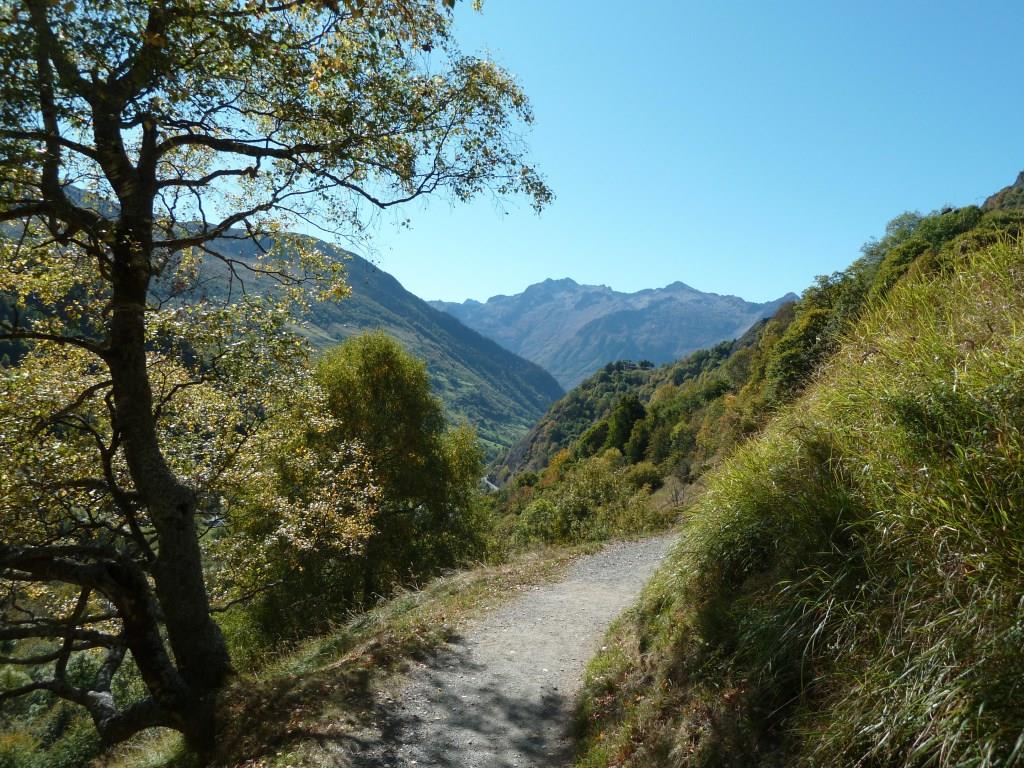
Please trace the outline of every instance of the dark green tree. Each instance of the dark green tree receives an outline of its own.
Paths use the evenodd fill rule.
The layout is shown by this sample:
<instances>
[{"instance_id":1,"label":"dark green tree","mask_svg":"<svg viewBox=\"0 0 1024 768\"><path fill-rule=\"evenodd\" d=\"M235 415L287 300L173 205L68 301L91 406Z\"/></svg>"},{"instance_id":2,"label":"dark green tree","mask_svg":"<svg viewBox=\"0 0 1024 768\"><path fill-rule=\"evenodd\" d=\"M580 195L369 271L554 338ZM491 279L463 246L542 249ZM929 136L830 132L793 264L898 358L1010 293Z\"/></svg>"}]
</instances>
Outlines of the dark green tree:
<instances>
[{"instance_id":1,"label":"dark green tree","mask_svg":"<svg viewBox=\"0 0 1024 768\"><path fill-rule=\"evenodd\" d=\"M630 437L635 423L645 417L646 410L636 395L630 394L621 398L614 408L608 418L608 431L604 446L606 448L615 448L622 451Z\"/></svg>"},{"instance_id":2,"label":"dark green tree","mask_svg":"<svg viewBox=\"0 0 1024 768\"><path fill-rule=\"evenodd\" d=\"M474 552L481 535L475 524L477 484L483 475L481 454L472 430L467 427L448 428L440 400L432 394L426 365L381 331L354 337L329 351L317 366L316 377L327 393L327 407L339 425L326 436L331 443L358 441L364 447L380 491L379 512L374 519L376 534L367 541L365 555L360 559L362 599L368 602L397 583L455 564L461 557Z\"/></svg>"}]
</instances>

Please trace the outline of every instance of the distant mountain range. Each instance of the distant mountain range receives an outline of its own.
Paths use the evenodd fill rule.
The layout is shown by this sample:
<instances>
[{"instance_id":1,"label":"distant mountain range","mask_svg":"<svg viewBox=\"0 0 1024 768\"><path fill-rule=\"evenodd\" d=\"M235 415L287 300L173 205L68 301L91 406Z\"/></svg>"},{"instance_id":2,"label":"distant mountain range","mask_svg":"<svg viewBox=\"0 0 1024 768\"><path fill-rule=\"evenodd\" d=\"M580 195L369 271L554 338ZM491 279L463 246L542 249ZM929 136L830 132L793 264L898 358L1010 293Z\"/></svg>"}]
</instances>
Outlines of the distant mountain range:
<instances>
[{"instance_id":1,"label":"distant mountain range","mask_svg":"<svg viewBox=\"0 0 1024 768\"><path fill-rule=\"evenodd\" d=\"M394 277L360 257L319 241L317 247L343 260L351 294L342 300L313 304L300 327L317 348L325 348L360 332L381 329L401 342L408 350L426 362L435 393L443 400L451 417L467 419L476 429L491 459L517 441L565 392L547 371L467 327L453 316L437 310L403 288ZM219 242L218 247L243 261L256 258L257 248L251 240Z\"/></svg>"},{"instance_id":2,"label":"distant mountain range","mask_svg":"<svg viewBox=\"0 0 1024 768\"><path fill-rule=\"evenodd\" d=\"M429 304L457 318L466 325L547 370L568 390L609 362L619 360L647 360L659 364L676 360L694 351L741 335L760 319L773 315L780 305L798 297L791 293L769 303L750 303L738 297L701 292L678 281L663 288L624 293L605 286L581 285L568 278L533 284L520 294L495 296L482 303L472 300L461 303L434 301Z\"/></svg>"}]
</instances>

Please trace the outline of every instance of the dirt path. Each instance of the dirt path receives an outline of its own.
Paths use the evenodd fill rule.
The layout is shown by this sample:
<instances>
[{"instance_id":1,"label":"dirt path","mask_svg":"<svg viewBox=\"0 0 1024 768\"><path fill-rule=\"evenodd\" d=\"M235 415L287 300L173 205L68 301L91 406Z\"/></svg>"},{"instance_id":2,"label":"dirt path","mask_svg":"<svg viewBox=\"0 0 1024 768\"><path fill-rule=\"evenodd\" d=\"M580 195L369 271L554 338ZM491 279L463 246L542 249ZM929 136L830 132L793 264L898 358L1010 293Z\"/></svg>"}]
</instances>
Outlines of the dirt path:
<instances>
[{"instance_id":1,"label":"dirt path","mask_svg":"<svg viewBox=\"0 0 1024 768\"><path fill-rule=\"evenodd\" d=\"M598 649L602 636L613 619L634 600L671 544L672 537L661 537L639 542L617 543L573 563L563 581L530 589L510 603L477 620L430 661L413 669L402 687L392 696L382 697L373 732L361 735L362 750L349 755L350 764L362 768L389 766L396 768L517 768L558 766L568 760L570 744L566 732L586 663Z\"/></svg>"}]
</instances>

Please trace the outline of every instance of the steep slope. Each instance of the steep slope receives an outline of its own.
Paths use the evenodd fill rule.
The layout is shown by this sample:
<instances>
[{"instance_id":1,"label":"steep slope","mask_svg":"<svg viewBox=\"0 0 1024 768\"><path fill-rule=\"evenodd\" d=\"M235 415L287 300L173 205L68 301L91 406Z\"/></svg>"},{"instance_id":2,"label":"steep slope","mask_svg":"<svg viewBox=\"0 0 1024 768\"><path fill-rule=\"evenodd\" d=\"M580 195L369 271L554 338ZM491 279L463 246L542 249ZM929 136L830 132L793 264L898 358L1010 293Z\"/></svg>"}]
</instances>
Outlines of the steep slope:
<instances>
[{"instance_id":1,"label":"steep slope","mask_svg":"<svg viewBox=\"0 0 1024 768\"><path fill-rule=\"evenodd\" d=\"M539 366L513 353L464 325L455 318L434 308L402 287L396 279L359 256L354 255L345 263L352 294L343 301L314 305L308 319L308 331L315 344L325 346L358 332L370 329L382 329L401 341L411 352L426 360L436 390L453 414L466 417L493 451L508 446L531 426L562 393L562 389L551 375Z\"/></svg>"},{"instance_id":2,"label":"steep slope","mask_svg":"<svg viewBox=\"0 0 1024 768\"><path fill-rule=\"evenodd\" d=\"M448 312L472 328L549 370L562 385L569 389L610 361L628 359L667 363L693 351L739 336L758 319L772 315L779 305L796 297L792 295L764 304L751 303L737 297L700 292L678 281L663 288L629 293L617 292L605 286L581 285L569 278L530 285L523 293L511 296L496 296L483 303L470 300L463 303L432 302L433 306Z\"/></svg>"},{"instance_id":3,"label":"steep slope","mask_svg":"<svg viewBox=\"0 0 1024 768\"><path fill-rule=\"evenodd\" d=\"M1024 207L1024 170L1018 174L1018 176L1014 183L1005 187L985 200L982 206L983 210L1006 210Z\"/></svg>"},{"instance_id":4,"label":"steep slope","mask_svg":"<svg viewBox=\"0 0 1024 768\"><path fill-rule=\"evenodd\" d=\"M436 393L442 398L451 416L468 420L476 429L491 458L521 437L564 391L546 371L469 328L450 315L437 310L402 287L394 277L362 258L317 241L315 245L343 261L351 294L340 301L315 303L306 315L301 329L317 347L324 348L363 331L380 329L399 340L409 351L426 361ZM248 239L221 243L218 249L244 261L255 259L258 249Z\"/></svg>"},{"instance_id":5,"label":"steep slope","mask_svg":"<svg viewBox=\"0 0 1024 768\"><path fill-rule=\"evenodd\" d=\"M807 291L759 370L741 390L705 415L702 433L723 430L730 449L704 479L706 490L686 512L682 540L637 606L614 630L604 653L593 662L581 719L587 727L579 766L630 768L741 765L932 765L941 768L1017 766L1024 755L1024 711L1020 707L1024 526L1020 503L1024 496L1024 344L1019 321L1024 309L1024 213L1009 204L900 217L846 272ZM634 430L677 419L673 398L655 394ZM760 401L763 427L754 439L736 442L728 427Z\"/></svg>"},{"instance_id":6,"label":"steep slope","mask_svg":"<svg viewBox=\"0 0 1024 768\"><path fill-rule=\"evenodd\" d=\"M873 308L804 396L712 475L706 495L688 512L683 541L634 614L622 624L591 685L592 736L585 766L854 765L1012 766L1020 763L1024 717L1019 698L1024 589L1021 579L1024 483L1024 344L1017 319L1024 313L1024 258L1019 241L947 251L940 268L900 283L885 302Z\"/></svg>"},{"instance_id":7,"label":"steep slope","mask_svg":"<svg viewBox=\"0 0 1024 768\"><path fill-rule=\"evenodd\" d=\"M538 471L545 467L556 453L570 445L598 420L605 417L622 396L644 390L655 375L654 367L623 360L610 363L575 387L553 405L509 451L493 469L492 476L500 484L522 471Z\"/></svg>"}]
</instances>

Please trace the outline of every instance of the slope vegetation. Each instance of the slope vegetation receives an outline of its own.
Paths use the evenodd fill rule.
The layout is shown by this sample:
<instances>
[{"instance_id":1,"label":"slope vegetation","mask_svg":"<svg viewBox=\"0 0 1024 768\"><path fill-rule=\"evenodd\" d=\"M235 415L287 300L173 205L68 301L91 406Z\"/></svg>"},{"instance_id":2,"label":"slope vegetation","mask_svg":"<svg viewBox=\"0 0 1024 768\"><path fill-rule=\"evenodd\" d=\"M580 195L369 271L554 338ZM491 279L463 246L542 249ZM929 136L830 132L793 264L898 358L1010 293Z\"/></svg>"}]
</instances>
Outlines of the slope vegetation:
<instances>
[{"instance_id":1,"label":"slope vegetation","mask_svg":"<svg viewBox=\"0 0 1024 768\"><path fill-rule=\"evenodd\" d=\"M655 372L652 364L637 364L631 361L619 361L607 365L573 389L553 405L510 450L494 468L494 478L501 482L522 471L537 471L544 468L555 454L575 441L598 420L605 417L625 393L645 390L654 377Z\"/></svg>"},{"instance_id":2,"label":"slope vegetation","mask_svg":"<svg viewBox=\"0 0 1024 768\"><path fill-rule=\"evenodd\" d=\"M926 216L907 212L891 221L883 238L865 244L862 255L846 270L818 278L796 303L784 303L770 319L756 324L736 342L725 342L659 368L622 362L610 365L564 396L494 469L495 476L503 481L523 471L539 472L564 450L570 459L584 459L614 449L630 464L647 463L655 474L691 485L742 441L757 433L778 410L800 394L818 367L835 353L845 333L868 304L879 301L905 273L931 260L955 238L972 231L975 237L989 237L1019 229L1020 211L987 211L972 206Z\"/></svg>"},{"instance_id":3,"label":"slope vegetation","mask_svg":"<svg viewBox=\"0 0 1024 768\"><path fill-rule=\"evenodd\" d=\"M592 664L582 719L586 737L581 766L1013 766L1024 760L1024 710L1020 706L1024 627L1024 333L1024 262L1020 214L970 208L912 221L870 269L861 260L858 310L845 321L803 394L790 405L781 404L760 436L744 444L709 475L707 491L688 512L682 540L637 607L617 627L605 653ZM769 385L803 369L811 346L780 343L767 368ZM803 300L783 338L802 325L817 326L815 344L849 301L813 314Z\"/></svg>"},{"instance_id":4,"label":"slope vegetation","mask_svg":"<svg viewBox=\"0 0 1024 768\"><path fill-rule=\"evenodd\" d=\"M323 242L316 246L334 253L344 264L351 294L342 300L316 303L308 310L302 330L317 348L324 349L348 337L369 330L382 330L400 341L407 350L426 361L435 393L443 400L452 418L464 418L475 428L491 458L520 438L564 391L548 372L469 328L450 315L437 310L403 288L394 277L357 255L342 252ZM225 242L220 249L245 262L256 258L256 244L246 240Z\"/></svg>"},{"instance_id":5,"label":"slope vegetation","mask_svg":"<svg viewBox=\"0 0 1024 768\"><path fill-rule=\"evenodd\" d=\"M791 318L792 312L789 304L771 321L759 321L738 340L722 342L708 350L700 350L677 362L656 368L650 363L625 360L610 363L569 392L552 406L544 416L493 467L493 477L501 483L522 472L537 472L546 467L559 452L573 447L576 453L593 453L604 446L607 439L609 417L627 396L649 404L656 392L664 394L668 389L698 378L713 371L721 372L729 369L722 367L737 353L758 346L769 322L774 328ZM734 376L739 384L741 376ZM717 384L711 388L723 389Z\"/></svg>"}]
</instances>

